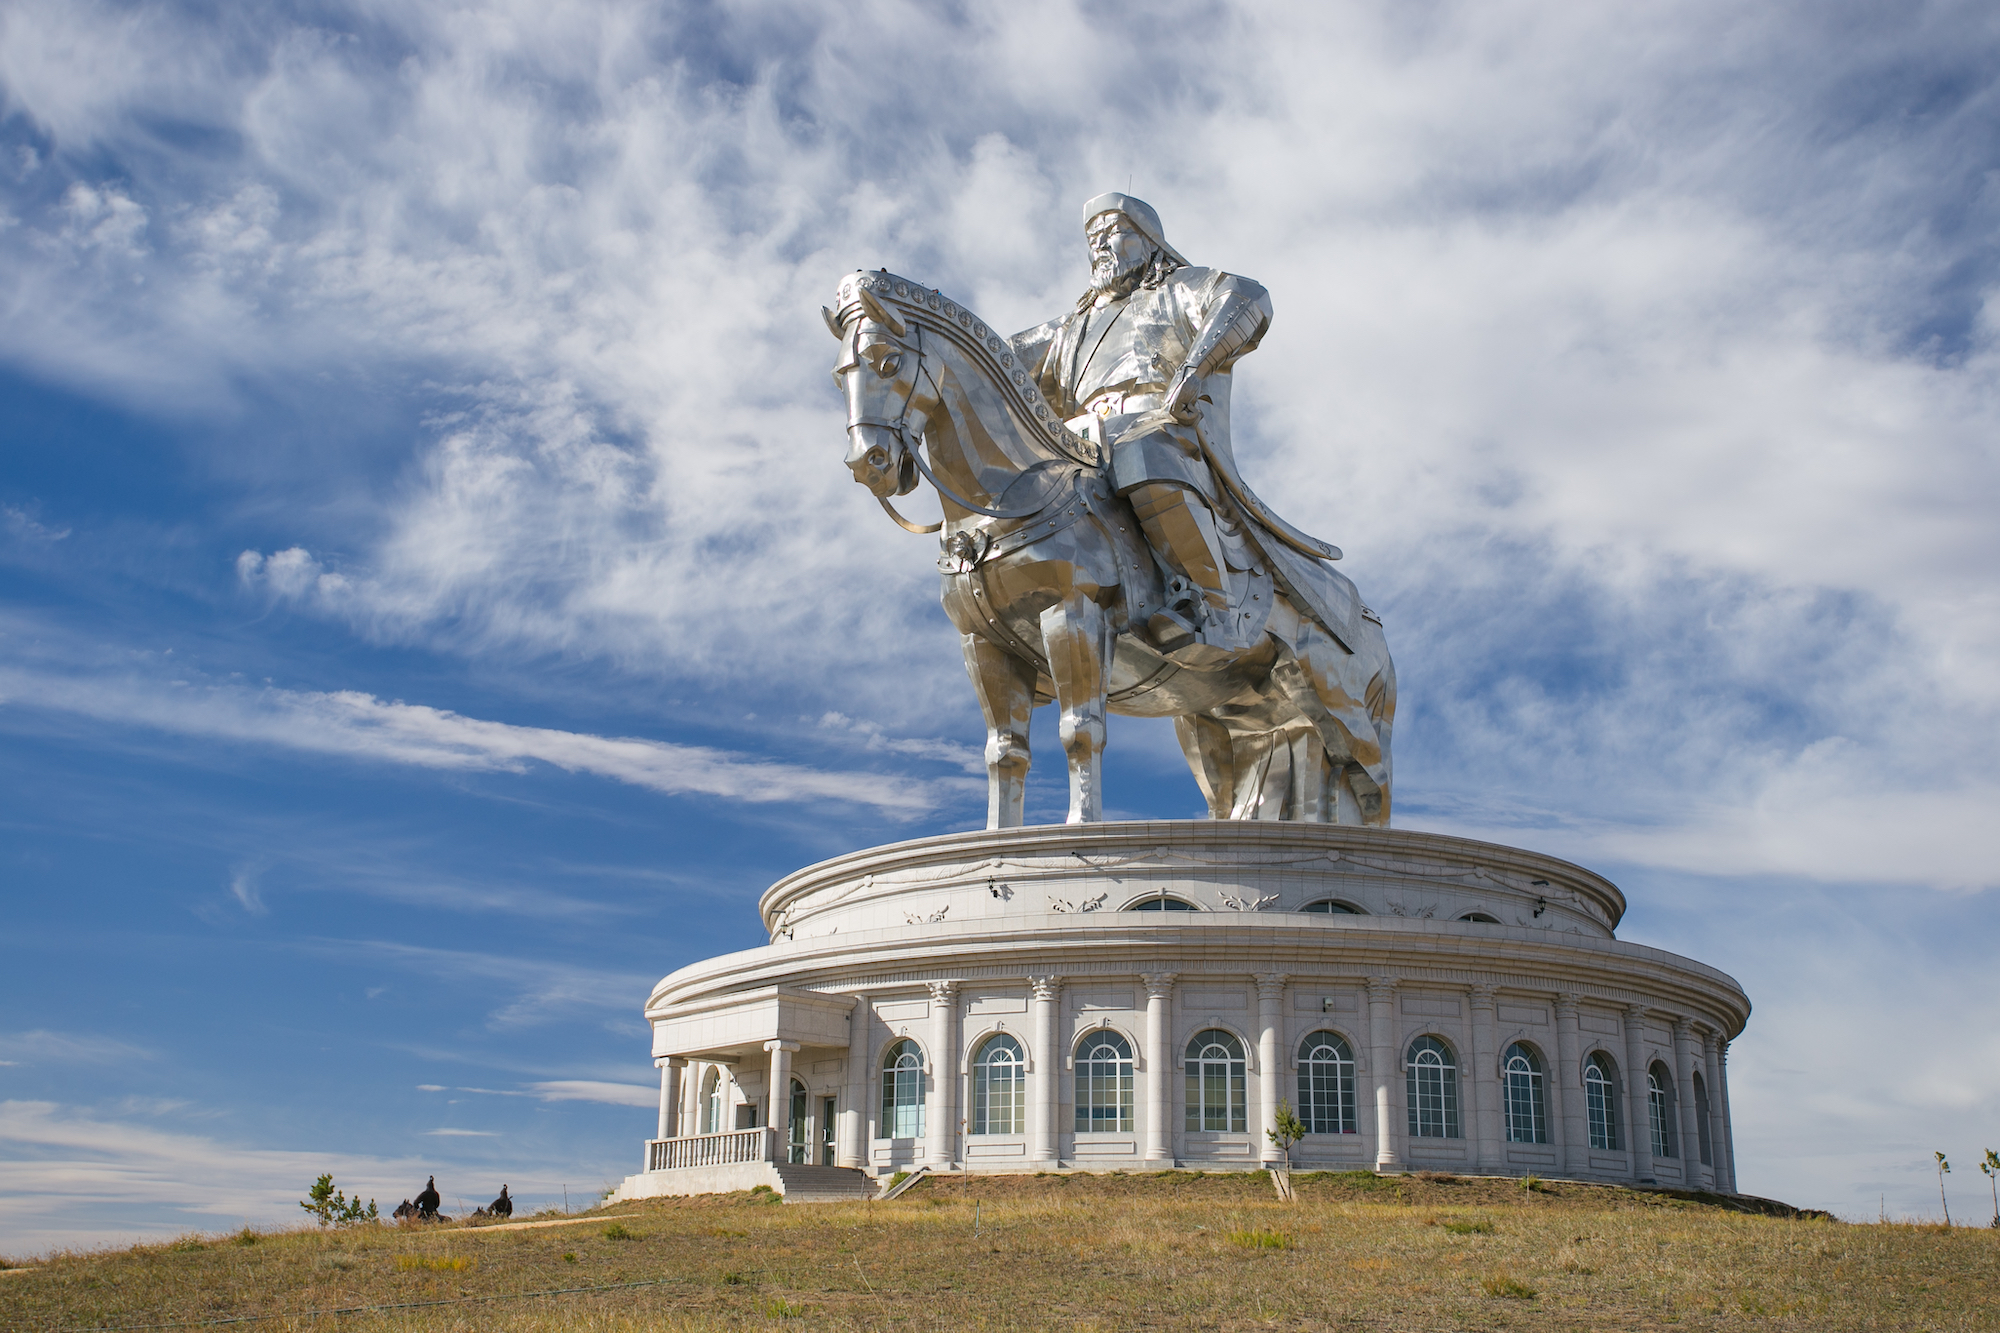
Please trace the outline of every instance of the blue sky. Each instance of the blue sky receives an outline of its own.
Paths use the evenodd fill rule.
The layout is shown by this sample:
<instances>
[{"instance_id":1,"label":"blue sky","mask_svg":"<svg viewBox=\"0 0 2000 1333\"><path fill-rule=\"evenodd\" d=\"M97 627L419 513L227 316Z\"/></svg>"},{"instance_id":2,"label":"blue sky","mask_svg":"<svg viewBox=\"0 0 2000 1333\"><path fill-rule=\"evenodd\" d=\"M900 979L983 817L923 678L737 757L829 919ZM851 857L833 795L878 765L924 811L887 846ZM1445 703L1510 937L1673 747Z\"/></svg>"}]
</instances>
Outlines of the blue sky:
<instances>
[{"instance_id":1,"label":"blue sky","mask_svg":"<svg viewBox=\"0 0 2000 1333\"><path fill-rule=\"evenodd\" d=\"M654 1095L640 1007L650 982L687 961L759 942L755 896L797 865L872 842L975 826L983 816L978 724L924 542L894 530L841 466L841 412L817 309L842 271L881 265L927 279L1007 328L1048 318L1081 287L1080 201L1126 187L1156 204L1178 249L1266 283L1278 316L1236 387L1238 455L1289 519L1342 545L1399 661L1398 822L1568 855L1614 877L1634 902L1622 934L1729 969L1758 1007L1731 1060L1744 1187L1858 1217L1934 1209L1929 1153L2000 1146L2000 999L1996 999L2000 426L1993 297L2000 270L2000 19L1976 4L1312 5L276 4L254 7L16 0L0 12L0 1252L280 1219L322 1169L392 1204L436 1171L450 1196L576 1199L632 1170ZM1119 816L1192 816L1200 803L1165 727L1115 723L1109 802ZM1031 815L1057 816L1063 796L1044 717Z\"/></svg>"}]
</instances>

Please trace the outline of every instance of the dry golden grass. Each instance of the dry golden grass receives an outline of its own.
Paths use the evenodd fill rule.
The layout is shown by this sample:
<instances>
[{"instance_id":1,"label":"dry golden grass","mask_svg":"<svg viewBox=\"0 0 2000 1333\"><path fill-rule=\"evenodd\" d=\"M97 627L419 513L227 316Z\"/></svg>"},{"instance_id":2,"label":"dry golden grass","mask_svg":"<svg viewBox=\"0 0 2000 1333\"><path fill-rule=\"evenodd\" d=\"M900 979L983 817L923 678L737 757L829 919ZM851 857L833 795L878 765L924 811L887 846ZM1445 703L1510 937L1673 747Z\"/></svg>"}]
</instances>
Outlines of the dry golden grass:
<instances>
[{"instance_id":1,"label":"dry golden grass","mask_svg":"<svg viewBox=\"0 0 2000 1333\"><path fill-rule=\"evenodd\" d=\"M122 1251L62 1256L0 1280L0 1326L65 1331L270 1315L247 1328L435 1331L479 1328L593 1330L757 1328L1134 1329L1343 1328L1422 1331L1589 1329L1995 1330L2000 1327L2000 1231L1756 1216L1686 1198L1558 1183L1532 1193L1500 1180L1296 1176L1297 1204L1278 1203L1267 1176L1174 1174L963 1178L925 1181L894 1203L790 1206L745 1195L617 1206L581 1225L514 1231L457 1226L372 1227L197 1239ZM404 1309L312 1314L396 1303Z\"/></svg>"}]
</instances>

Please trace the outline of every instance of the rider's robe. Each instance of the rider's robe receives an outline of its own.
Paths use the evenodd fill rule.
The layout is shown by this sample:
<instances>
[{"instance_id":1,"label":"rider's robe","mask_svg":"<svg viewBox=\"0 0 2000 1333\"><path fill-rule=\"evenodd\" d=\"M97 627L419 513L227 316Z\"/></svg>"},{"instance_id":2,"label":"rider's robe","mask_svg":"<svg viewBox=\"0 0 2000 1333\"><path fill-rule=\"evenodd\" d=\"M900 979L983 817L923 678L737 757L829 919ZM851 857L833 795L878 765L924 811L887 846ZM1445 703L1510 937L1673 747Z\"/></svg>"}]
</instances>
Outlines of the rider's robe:
<instances>
[{"instance_id":1,"label":"rider's robe","mask_svg":"<svg viewBox=\"0 0 2000 1333\"><path fill-rule=\"evenodd\" d=\"M1229 398L1234 362L1257 346L1269 324L1272 309L1265 288L1252 280L1210 268L1185 267L1174 270L1155 288L1142 287L1101 310L1073 311L1010 338L1014 353L1049 403L1067 420L1089 413L1101 419L1095 434L1108 448L1110 478L1120 494L1146 481L1173 481L1193 488L1213 506L1223 502L1214 468L1227 471L1227 486L1277 573L1308 611L1346 645L1353 645L1354 617L1365 613L1350 581L1322 561L1303 554L1275 534L1282 530L1310 547L1323 546L1283 521L1244 484L1235 465L1230 439ZM1181 423L1165 410L1164 394L1213 319L1232 319L1246 304L1260 314L1253 334L1201 381L1198 425Z\"/></svg>"}]
</instances>

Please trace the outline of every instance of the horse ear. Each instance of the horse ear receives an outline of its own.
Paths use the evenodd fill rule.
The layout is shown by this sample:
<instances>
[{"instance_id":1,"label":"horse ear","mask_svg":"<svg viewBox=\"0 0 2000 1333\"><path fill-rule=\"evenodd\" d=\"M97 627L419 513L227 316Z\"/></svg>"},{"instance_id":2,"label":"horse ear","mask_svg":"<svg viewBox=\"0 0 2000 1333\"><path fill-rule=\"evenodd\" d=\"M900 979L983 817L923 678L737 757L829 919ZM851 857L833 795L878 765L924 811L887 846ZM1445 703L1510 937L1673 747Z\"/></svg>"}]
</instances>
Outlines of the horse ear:
<instances>
[{"instance_id":1,"label":"horse ear","mask_svg":"<svg viewBox=\"0 0 2000 1333\"><path fill-rule=\"evenodd\" d=\"M877 322L887 326L898 338L906 335L907 329L901 320L875 297L866 287L856 286L855 291L866 313Z\"/></svg>"},{"instance_id":2,"label":"horse ear","mask_svg":"<svg viewBox=\"0 0 2000 1333\"><path fill-rule=\"evenodd\" d=\"M845 331L837 316L828 307L822 306L821 311L825 324L836 339L845 341Z\"/></svg>"}]
</instances>

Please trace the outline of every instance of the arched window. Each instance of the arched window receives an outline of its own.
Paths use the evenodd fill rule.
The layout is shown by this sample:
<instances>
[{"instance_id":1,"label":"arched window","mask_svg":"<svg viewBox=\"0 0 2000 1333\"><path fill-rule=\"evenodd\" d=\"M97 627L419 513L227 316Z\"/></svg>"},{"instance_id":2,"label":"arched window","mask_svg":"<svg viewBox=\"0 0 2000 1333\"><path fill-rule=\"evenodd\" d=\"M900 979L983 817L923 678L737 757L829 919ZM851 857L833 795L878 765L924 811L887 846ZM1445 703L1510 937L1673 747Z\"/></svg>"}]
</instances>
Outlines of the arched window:
<instances>
[{"instance_id":1,"label":"arched window","mask_svg":"<svg viewBox=\"0 0 2000 1333\"><path fill-rule=\"evenodd\" d=\"M925 1108L923 1063L920 1049L912 1039L902 1039L892 1044L885 1053L882 1068L882 1103L879 1135L884 1138L899 1139L922 1138L925 1134Z\"/></svg>"},{"instance_id":2,"label":"arched window","mask_svg":"<svg viewBox=\"0 0 2000 1333\"><path fill-rule=\"evenodd\" d=\"M1456 1066L1450 1049L1435 1037L1421 1036L1408 1047L1407 1065L1408 1131L1412 1138L1460 1138Z\"/></svg>"},{"instance_id":3,"label":"arched window","mask_svg":"<svg viewBox=\"0 0 2000 1333\"><path fill-rule=\"evenodd\" d=\"M1300 910L1309 913L1334 914L1364 914L1360 908L1350 903L1338 900L1328 899L1308 904Z\"/></svg>"},{"instance_id":4,"label":"arched window","mask_svg":"<svg viewBox=\"0 0 2000 1333\"><path fill-rule=\"evenodd\" d=\"M968 1130L972 1135L1003 1135L1025 1133L1025 1061L1021 1045L1011 1036L1003 1033L988 1038L980 1048L972 1067L972 1101Z\"/></svg>"},{"instance_id":5,"label":"arched window","mask_svg":"<svg viewBox=\"0 0 2000 1333\"><path fill-rule=\"evenodd\" d=\"M1700 1072L1695 1072L1692 1077L1697 1123L1699 1158L1702 1165L1713 1166L1710 1118L1711 1108L1704 1080Z\"/></svg>"},{"instance_id":6,"label":"arched window","mask_svg":"<svg viewBox=\"0 0 2000 1333\"><path fill-rule=\"evenodd\" d=\"M1128 910L1155 911L1195 911L1199 910L1195 905L1179 898L1166 896L1163 891L1157 895L1132 904Z\"/></svg>"},{"instance_id":7,"label":"arched window","mask_svg":"<svg viewBox=\"0 0 2000 1333\"><path fill-rule=\"evenodd\" d=\"M1500 924L1498 919L1489 914L1481 912L1470 912L1459 916L1458 921L1486 924Z\"/></svg>"},{"instance_id":8,"label":"arched window","mask_svg":"<svg viewBox=\"0 0 2000 1333\"><path fill-rule=\"evenodd\" d=\"M1134 1128L1134 1063L1130 1044L1122 1034L1107 1028L1088 1032L1079 1044L1075 1067L1075 1130L1079 1133L1108 1132L1131 1132Z\"/></svg>"},{"instance_id":9,"label":"arched window","mask_svg":"<svg viewBox=\"0 0 2000 1333\"><path fill-rule=\"evenodd\" d=\"M1618 1109L1618 1079L1616 1067L1610 1056L1602 1052L1595 1052L1585 1061L1584 1079L1590 1147L1604 1151L1618 1151L1622 1149Z\"/></svg>"},{"instance_id":10,"label":"arched window","mask_svg":"<svg viewBox=\"0 0 2000 1333\"><path fill-rule=\"evenodd\" d=\"M809 1144L807 1115L808 1097L806 1086L795 1077L790 1083L788 1142L788 1162L805 1165L809 1160Z\"/></svg>"},{"instance_id":11,"label":"arched window","mask_svg":"<svg viewBox=\"0 0 2000 1333\"><path fill-rule=\"evenodd\" d=\"M1549 1141L1545 1099L1543 1066L1537 1054L1523 1043L1512 1043L1506 1050L1503 1061L1504 1107L1508 1142L1541 1144Z\"/></svg>"},{"instance_id":12,"label":"arched window","mask_svg":"<svg viewBox=\"0 0 2000 1333\"><path fill-rule=\"evenodd\" d=\"M1674 1131L1674 1104L1672 1075L1663 1064L1655 1062L1648 1070L1648 1108L1651 1127L1652 1153L1655 1157L1674 1158L1678 1156Z\"/></svg>"},{"instance_id":13,"label":"arched window","mask_svg":"<svg viewBox=\"0 0 2000 1333\"><path fill-rule=\"evenodd\" d=\"M723 1092L720 1071L712 1065L704 1077L701 1096L700 1132L707 1135L724 1131Z\"/></svg>"},{"instance_id":14,"label":"arched window","mask_svg":"<svg viewBox=\"0 0 2000 1333\"><path fill-rule=\"evenodd\" d=\"M1308 1134L1348 1134L1356 1132L1354 1058L1349 1044L1338 1034L1322 1031L1310 1034L1302 1041L1299 1052L1298 1114Z\"/></svg>"},{"instance_id":15,"label":"arched window","mask_svg":"<svg viewBox=\"0 0 2000 1333\"><path fill-rule=\"evenodd\" d=\"M1246 1064L1243 1046L1235 1036L1222 1030L1206 1030L1193 1037L1186 1051L1185 1126L1188 1132L1243 1132L1247 1130Z\"/></svg>"}]
</instances>

